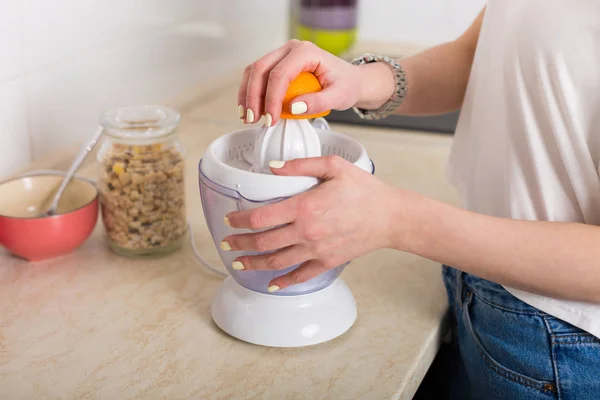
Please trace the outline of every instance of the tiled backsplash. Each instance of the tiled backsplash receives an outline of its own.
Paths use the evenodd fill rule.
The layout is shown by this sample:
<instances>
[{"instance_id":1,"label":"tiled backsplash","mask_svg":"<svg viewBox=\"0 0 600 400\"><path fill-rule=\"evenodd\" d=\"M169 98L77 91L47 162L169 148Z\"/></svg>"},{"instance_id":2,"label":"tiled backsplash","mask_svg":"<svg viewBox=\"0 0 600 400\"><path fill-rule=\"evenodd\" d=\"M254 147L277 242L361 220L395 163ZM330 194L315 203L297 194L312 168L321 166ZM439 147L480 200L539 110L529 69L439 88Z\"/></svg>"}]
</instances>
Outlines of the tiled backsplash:
<instances>
[{"instance_id":1,"label":"tiled backsplash","mask_svg":"<svg viewBox=\"0 0 600 400\"><path fill-rule=\"evenodd\" d=\"M193 85L209 81L230 66L244 65L287 40L289 0L51 0L0 0L0 179L25 166L33 160L61 147L83 141L92 133L102 112L107 109L125 104L161 102ZM364 0L360 3L359 34L360 39L423 43L434 43L454 37L468 25L485 0Z\"/></svg>"},{"instance_id":2,"label":"tiled backsplash","mask_svg":"<svg viewBox=\"0 0 600 400\"><path fill-rule=\"evenodd\" d=\"M20 169L33 160L61 147L82 141L92 134L103 110L126 104L161 102L193 85L210 80L224 69L224 65L239 66L283 43L287 38L287 2L267 0L146 0L142 1L126 0L83 1L79 0L0 0L0 178ZM237 111L232 104L232 114Z\"/></svg>"}]
</instances>

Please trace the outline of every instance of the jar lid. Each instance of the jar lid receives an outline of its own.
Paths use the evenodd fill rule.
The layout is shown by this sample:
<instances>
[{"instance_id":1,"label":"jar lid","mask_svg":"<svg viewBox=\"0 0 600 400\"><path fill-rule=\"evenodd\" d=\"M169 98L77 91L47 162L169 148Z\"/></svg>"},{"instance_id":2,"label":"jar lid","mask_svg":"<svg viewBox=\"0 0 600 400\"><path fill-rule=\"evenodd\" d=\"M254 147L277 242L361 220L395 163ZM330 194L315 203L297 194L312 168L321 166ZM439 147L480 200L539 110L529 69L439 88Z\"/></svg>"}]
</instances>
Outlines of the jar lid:
<instances>
[{"instance_id":1,"label":"jar lid","mask_svg":"<svg viewBox=\"0 0 600 400\"><path fill-rule=\"evenodd\" d=\"M166 107L151 105L142 105L140 106L129 106L117 108L104 113L100 120L100 123L108 135L124 139L139 140L153 139L169 135L174 131L180 119L180 114L175 110Z\"/></svg>"}]
</instances>

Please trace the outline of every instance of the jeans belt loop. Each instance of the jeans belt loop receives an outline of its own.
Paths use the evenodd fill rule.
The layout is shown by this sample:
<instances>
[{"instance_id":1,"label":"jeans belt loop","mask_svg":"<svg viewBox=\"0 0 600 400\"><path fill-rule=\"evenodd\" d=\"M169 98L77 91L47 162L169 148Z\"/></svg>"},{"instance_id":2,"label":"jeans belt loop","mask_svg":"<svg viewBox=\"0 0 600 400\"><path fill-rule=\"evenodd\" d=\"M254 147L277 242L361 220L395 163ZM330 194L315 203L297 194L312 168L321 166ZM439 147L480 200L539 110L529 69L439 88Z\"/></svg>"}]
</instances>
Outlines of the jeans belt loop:
<instances>
[{"instance_id":1,"label":"jeans belt loop","mask_svg":"<svg viewBox=\"0 0 600 400\"><path fill-rule=\"evenodd\" d=\"M467 284L465 283L465 279L466 275L464 272L459 270L457 276L457 288L458 286L457 294L459 297L458 301L461 307L465 304L464 303L468 300L468 298L471 294L471 290Z\"/></svg>"},{"instance_id":2,"label":"jeans belt loop","mask_svg":"<svg viewBox=\"0 0 600 400\"><path fill-rule=\"evenodd\" d=\"M457 286L456 294L457 298L456 300L460 307L462 308L464 296L463 295L463 290L464 285L463 278L463 271L459 270L455 270L457 271L456 278L456 288Z\"/></svg>"}]
</instances>

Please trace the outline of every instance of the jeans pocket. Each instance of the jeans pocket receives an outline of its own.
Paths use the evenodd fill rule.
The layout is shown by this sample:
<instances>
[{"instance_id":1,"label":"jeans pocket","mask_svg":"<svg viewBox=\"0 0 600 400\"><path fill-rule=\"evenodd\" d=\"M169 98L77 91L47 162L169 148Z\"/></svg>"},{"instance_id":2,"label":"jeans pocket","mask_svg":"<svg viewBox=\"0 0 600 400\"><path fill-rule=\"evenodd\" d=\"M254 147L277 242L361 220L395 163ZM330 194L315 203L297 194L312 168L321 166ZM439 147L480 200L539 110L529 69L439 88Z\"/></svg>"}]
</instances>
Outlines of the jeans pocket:
<instances>
[{"instance_id":1,"label":"jeans pocket","mask_svg":"<svg viewBox=\"0 0 600 400\"><path fill-rule=\"evenodd\" d=\"M465 327L465 333L475 349L470 357L479 357L490 372L501 379L507 380L522 387L550 395L556 392L556 388L550 343L550 338L541 317L534 315L516 313L498 308L486 302L471 291L467 289L463 306L463 320Z\"/></svg>"},{"instance_id":2,"label":"jeans pocket","mask_svg":"<svg viewBox=\"0 0 600 400\"><path fill-rule=\"evenodd\" d=\"M582 331L581 333L574 333L552 334L552 343L553 353L556 365L557 379L561 400L594 400L599 398L600 388L600 339Z\"/></svg>"}]
</instances>

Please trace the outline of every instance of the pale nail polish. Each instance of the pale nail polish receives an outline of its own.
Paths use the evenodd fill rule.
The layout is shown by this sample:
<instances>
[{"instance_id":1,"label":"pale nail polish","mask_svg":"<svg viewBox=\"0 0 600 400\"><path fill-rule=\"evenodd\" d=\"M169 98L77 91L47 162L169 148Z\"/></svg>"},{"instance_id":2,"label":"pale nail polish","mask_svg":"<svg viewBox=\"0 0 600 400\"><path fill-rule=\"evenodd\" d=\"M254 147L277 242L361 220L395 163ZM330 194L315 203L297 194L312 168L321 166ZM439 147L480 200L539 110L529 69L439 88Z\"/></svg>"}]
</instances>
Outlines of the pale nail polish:
<instances>
[{"instance_id":1,"label":"pale nail polish","mask_svg":"<svg viewBox=\"0 0 600 400\"><path fill-rule=\"evenodd\" d=\"M232 264L232 268L235 270L244 270L244 266L242 262L238 261L234 261Z\"/></svg>"},{"instance_id":2,"label":"pale nail polish","mask_svg":"<svg viewBox=\"0 0 600 400\"><path fill-rule=\"evenodd\" d=\"M272 117L270 113L266 113L265 118L265 126L270 127L272 124Z\"/></svg>"},{"instance_id":3,"label":"pale nail polish","mask_svg":"<svg viewBox=\"0 0 600 400\"><path fill-rule=\"evenodd\" d=\"M274 292L279 290L280 288L280 287L276 285L272 285L268 287L268 292Z\"/></svg>"},{"instance_id":4,"label":"pale nail polish","mask_svg":"<svg viewBox=\"0 0 600 400\"><path fill-rule=\"evenodd\" d=\"M304 114L308 109L307 105L305 102L299 101L300 102L296 102L291 105L291 113L295 115L302 114Z\"/></svg>"},{"instance_id":5,"label":"pale nail polish","mask_svg":"<svg viewBox=\"0 0 600 400\"><path fill-rule=\"evenodd\" d=\"M282 168L285 164L285 162L283 161L270 161L269 164L270 167L273 168L277 169Z\"/></svg>"},{"instance_id":6,"label":"pale nail polish","mask_svg":"<svg viewBox=\"0 0 600 400\"><path fill-rule=\"evenodd\" d=\"M238 109L239 117L242 118L243 118L245 113L244 112L244 107L240 104L239 106L238 104Z\"/></svg>"},{"instance_id":7,"label":"pale nail polish","mask_svg":"<svg viewBox=\"0 0 600 400\"><path fill-rule=\"evenodd\" d=\"M232 249L231 245L227 242L226 241L222 241L220 244L220 248L224 251L231 251Z\"/></svg>"},{"instance_id":8,"label":"pale nail polish","mask_svg":"<svg viewBox=\"0 0 600 400\"><path fill-rule=\"evenodd\" d=\"M224 217L224 224L228 226L231 226L230 222L228 217Z\"/></svg>"},{"instance_id":9,"label":"pale nail polish","mask_svg":"<svg viewBox=\"0 0 600 400\"><path fill-rule=\"evenodd\" d=\"M246 119L248 123L253 123L254 121L254 114L252 110L248 108L247 111L246 115Z\"/></svg>"}]
</instances>

